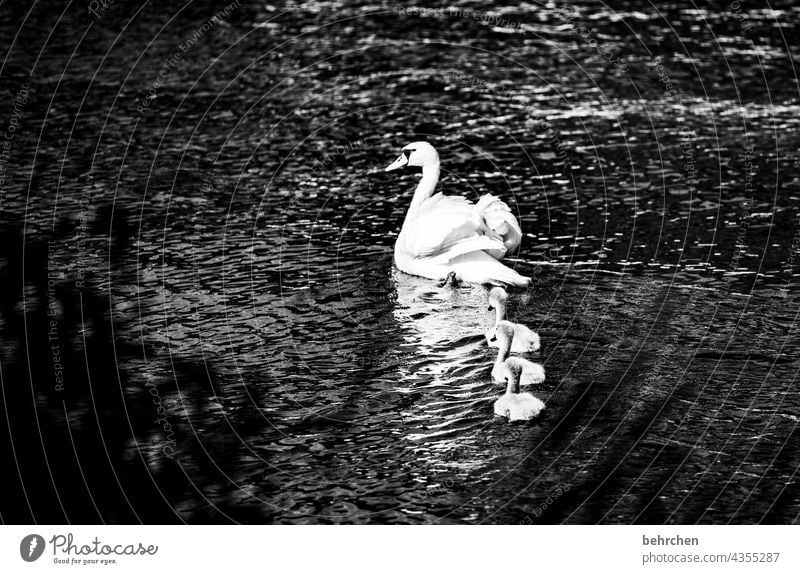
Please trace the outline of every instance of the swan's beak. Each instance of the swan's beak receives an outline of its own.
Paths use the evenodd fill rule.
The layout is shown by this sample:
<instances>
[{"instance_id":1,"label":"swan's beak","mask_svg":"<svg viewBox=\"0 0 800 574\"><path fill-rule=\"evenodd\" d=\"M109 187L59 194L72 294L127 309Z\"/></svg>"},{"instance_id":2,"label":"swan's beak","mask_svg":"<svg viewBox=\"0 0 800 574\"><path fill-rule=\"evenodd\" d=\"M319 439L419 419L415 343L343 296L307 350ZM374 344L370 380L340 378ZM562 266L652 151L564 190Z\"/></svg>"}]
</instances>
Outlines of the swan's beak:
<instances>
[{"instance_id":1,"label":"swan's beak","mask_svg":"<svg viewBox=\"0 0 800 574\"><path fill-rule=\"evenodd\" d=\"M489 305L487 310L490 311L494 310L494 307L491 305Z\"/></svg>"},{"instance_id":2,"label":"swan's beak","mask_svg":"<svg viewBox=\"0 0 800 574\"><path fill-rule=\"evenodd\" d=\"M408 164L408 159L406 154L401 154L392 164L385 168L385 172L392 171L403 167Z\"/></svg>"},{"instance_id":3,"label":"swan's beak","mask_svg":"<svg viewBox=\"0 0 800 574\"><path fill-rule=\"evenodd\" d=\"M497 339L496 335L492 336L489 340L491 342L495 342Z\"/></svg>"}]
</instances>

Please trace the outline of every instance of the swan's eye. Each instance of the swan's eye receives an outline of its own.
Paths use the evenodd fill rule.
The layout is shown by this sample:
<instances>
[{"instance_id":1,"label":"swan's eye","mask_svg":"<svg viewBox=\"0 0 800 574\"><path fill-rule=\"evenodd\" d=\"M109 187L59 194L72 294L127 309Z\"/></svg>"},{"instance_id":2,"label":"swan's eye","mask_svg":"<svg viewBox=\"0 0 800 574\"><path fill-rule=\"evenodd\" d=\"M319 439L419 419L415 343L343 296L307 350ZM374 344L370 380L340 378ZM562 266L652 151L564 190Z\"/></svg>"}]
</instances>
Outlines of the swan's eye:
<instances>
[{"instance_id":1,"label":"swan's eye","mask_svg":"<svg viewBox=\"0 0 800 574\"><path fill-rule=\"evenodd\" d=\"M406 160L410 160L410 154L415 151L417 150L413 149L406 149L408 150L403 150L403 155L405 155L406 159Z\"/></svg>"},{"instance_id":2,"label":"swan's eye","mask_svg":"<svg viewBox=\"0 0 800 574\"><path fill-rule=\"evenodd\" d=\"M492 311L494 309L493 305L490 304L488 307L488 311Z\"/></svg>"}]
</instances>

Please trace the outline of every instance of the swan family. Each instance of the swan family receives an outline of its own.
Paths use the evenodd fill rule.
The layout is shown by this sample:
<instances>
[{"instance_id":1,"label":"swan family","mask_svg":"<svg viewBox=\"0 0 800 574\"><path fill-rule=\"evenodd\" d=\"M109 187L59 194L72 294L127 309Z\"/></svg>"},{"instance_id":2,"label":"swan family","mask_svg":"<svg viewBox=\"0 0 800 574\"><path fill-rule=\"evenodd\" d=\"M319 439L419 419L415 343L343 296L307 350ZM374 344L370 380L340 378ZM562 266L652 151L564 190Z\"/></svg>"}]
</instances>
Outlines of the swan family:
<instances>
[{"instance_id":1,"label":"swan family","mask_svg":"<svg viewBox=\"0 0 800 574\"><path fill-rule=\"evenodd\" d=\"M491 194L485 194L474 204L463 198L434 193L441 172L439 155L429 142L419 141L405 146L397 159L384 170L388 172L408 166L422 167L422 177L417 186L395 245L394 262L398 269L409 274L440 281L440 286L465 282L491 286L488 297L490 310L495 310L495 325L486 335L487 342L499 350L491 373L494 380L506 384L506 391L494 404L494 413L512 422L529 420L539 415L545 406L543 402L529 393L520 393L520 386L542 383L546 378L542 365L509 354L534 352L540 348L540 336L526 326L505 320L508 287L527 287L531 280L498 261L518 248L522 237L520 225L506 203Z\"/></svg>"}]
</instances>

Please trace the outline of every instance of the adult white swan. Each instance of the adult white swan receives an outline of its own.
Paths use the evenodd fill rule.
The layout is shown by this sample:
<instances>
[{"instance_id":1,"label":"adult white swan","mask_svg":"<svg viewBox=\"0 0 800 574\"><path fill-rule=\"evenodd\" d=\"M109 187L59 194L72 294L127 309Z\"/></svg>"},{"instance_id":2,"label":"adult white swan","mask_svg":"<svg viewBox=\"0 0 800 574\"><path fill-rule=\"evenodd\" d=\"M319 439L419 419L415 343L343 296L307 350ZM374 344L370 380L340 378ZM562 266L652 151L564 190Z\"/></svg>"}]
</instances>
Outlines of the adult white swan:
<instances>
[{"instance_id":1,"label":"adult white swan","mask_svg":"<svg viewBox=\"0 0 800 574\"><path fill-rule=\"evenodd\" d=\"M440 175L439 155L428 142L415 142L404 146L401 155L384 171L391 171L406 166L422 167L422 177L417 187L395 246L395 264L403 272L432 279L444 280L453 272L457 280L474 283L526 287L531 280L497 261L508 252L517 248L521 240L520 225L505 203L490 194L483 195L476 205L461 197L433 194Z\"/></svg>"}]
</instances>

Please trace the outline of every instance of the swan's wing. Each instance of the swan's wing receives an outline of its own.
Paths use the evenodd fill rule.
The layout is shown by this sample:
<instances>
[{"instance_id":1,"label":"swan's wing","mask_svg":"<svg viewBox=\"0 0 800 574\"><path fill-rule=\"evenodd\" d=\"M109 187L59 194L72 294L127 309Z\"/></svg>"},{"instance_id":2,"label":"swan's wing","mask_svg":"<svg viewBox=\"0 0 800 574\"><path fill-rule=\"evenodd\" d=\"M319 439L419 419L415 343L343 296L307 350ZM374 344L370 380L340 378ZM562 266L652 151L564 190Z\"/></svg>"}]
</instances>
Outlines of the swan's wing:
<instances>
[{"instance_id":1,"label":"swan's wing","mask_svg":"<svg viewBox=\"0 0 800 574\"><path fill-rule=\"evenodd\" d=\"M423 204L422 209L427 213L439 212L452 213L457 213L463 216L468 217L474 205L464 197L458 196L448 196L440 192L427 199Z\"/></svg>"},{"instance_id":2,"label":"swan's wing","mask_svg":"<svg viewBox=\"0 0 800 574\"><path fill-rule=\"evenodd\" d=\"M511 421L520 420L529 420L539 415L545 409L545 404L539 399L525 392L524 394L514 395L515 400L509 410L509 418Z\"/></svg>"},{"instance_id":3,"label":"swan's wing","mask_svg":"<svg viewBox=\"0 0 800 574\"><path fill-rule=\"evenodd\" d=\"M498 198L490 194L483 195L474 208L484 219L487 225L492 231L500 236L507 250L512 251L520 245L522 235L520 225L508 205Z\"/></svg>"},{"instance_id":4,"label":"swan's wing","mask_svg":"<svg viewBox=\"0 0 800 574\"><path fill-rule=\"evenodd\" d=\"M497 259L501 258L505 253L505 247L502 242L484 235L476 235L474 233L472 237L467 237L456 240L449 241L448 244L440 254L432 258L432 262L439 264L444 264L457 257L464 254L476 251L484 251L488 252Z\"/></svg>"},{"instance_id":5,"label":"swan's wing","mask_svg":"<svg viewBox=\"0 0 800 574\"><path fill-rule=\"evenodd\" d=\"M407 223L403 231L405 238L405 250L410 254L416 257L436 257L446 253L461 242L479 237L479 225L474 217L473 205L463 198L457 197L445 196L440 193L435 195L423 203L419 214L411 221Z\"/></svg>"},{"instance_id":6,"label":"swan's wing","mask_svg":"<svg viewBox=\"0 0 800 574\"><path fill-rule=\"evenodd\" d=\"M509 406L507 396L503 395L495 401L494 406L494 411L496 415L504 417L508 417L510 413L509 412Z\"/></svg>"},{"instance_id":7,"label":"swan's wing","mask_svg":"<svg viewBox=\"0 0 800 574\"><path fill-rule=\"evenodd\" d=\"M538 334L526 326L518 323L514 323L514 337L512 345L512 352L526 352L539 350L540 346L540 338Z\"/></svg>"},{"instance_id":8,"label":"swan's wing","mask_svg":"<svg viewBox=\"0 0 800 574\"><path fill-rule=\"evenodd\" d=\"M506 253L510 245L514 248L519 245L521 234L517 223L509 208L503 202L492 196L484 196L478 204L474 205L462 197L448 196L438 193L424 202L415 218L406 224L403 231L403 250L413 257L430 259L433 264L445 264L457 257L476 251L484 251L496 259L502 258Z\"/></svg>"},{"instance_id":9,"label":"swan's wing","mask_svg":"<svg viewBox=\"0 0 800 574\"><path fill-rule=\"evenodd\" d=\"M520 382L521 385L541 384L545 381L545 370L540 364L522 359L517 359L523 362L523 370Z\"/></svg>"}]
</instances>

